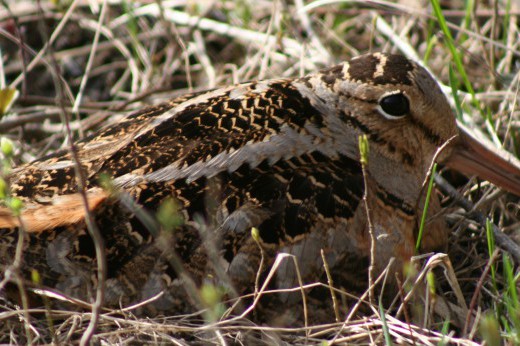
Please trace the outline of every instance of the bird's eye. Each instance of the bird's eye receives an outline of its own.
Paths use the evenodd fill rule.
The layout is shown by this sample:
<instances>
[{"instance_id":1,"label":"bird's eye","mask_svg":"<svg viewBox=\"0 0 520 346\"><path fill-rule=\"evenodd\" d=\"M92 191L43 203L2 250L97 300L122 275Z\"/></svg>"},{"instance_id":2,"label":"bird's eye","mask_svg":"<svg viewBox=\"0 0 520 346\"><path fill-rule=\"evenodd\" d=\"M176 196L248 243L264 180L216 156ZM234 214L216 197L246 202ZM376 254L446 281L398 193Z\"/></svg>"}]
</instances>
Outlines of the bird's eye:
<instances>
[{"instance_id":1,"label":"bird's eye","mask_svg":"<svg viewBox=\"0 0 520 346\"><path fill-rule=\"evenodd\" d=\"M410 109L409 100L404 94L400 93L390 94L391 95L384 96L379 100L379 104L380 112L387 118L392 119L399 118L409 113Z\"/></svg>"}]
</instances>

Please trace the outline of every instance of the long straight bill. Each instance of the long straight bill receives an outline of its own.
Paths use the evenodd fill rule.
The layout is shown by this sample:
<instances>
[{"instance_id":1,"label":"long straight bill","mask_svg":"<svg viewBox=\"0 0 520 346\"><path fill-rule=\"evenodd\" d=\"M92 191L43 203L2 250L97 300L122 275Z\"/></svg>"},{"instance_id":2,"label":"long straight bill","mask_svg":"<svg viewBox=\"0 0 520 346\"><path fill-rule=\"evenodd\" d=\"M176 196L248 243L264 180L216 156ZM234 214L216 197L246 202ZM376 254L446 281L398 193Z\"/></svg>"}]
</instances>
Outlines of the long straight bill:
<instances>
[{"instance_id":1,"label":"long straight bill","mask_svg":"<svg viewBox=\"0 0 520 346\"><path fill-rule=\"evenodd\" d=\"M520 161L504 150L498 150L472 137L469 133L463 126L459 125L460 134L454 146L452 153L443 163L449 167L469 176L475 175L492 183L508 191L520 196Z\"/></svg>"}]
</instances>

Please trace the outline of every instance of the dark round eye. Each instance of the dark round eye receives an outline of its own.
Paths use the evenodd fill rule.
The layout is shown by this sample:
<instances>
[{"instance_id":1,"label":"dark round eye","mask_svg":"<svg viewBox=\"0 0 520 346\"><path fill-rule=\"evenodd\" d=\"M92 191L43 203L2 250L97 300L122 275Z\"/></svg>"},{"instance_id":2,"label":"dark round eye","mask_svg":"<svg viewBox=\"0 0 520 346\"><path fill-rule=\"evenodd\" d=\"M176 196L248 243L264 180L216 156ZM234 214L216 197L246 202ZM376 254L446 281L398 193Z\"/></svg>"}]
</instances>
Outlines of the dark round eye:
<instances>
[{"instance_id":1,"label":"dark round eye","mask_svg":"<svg viewBox=\"0 0 520 346\"><path fill-rule=\"evenodd\" d=\"M401 93L392 94L387 96L382 97L379 102L380 107L385 117L390 118L401 117L409 113L410 108L409 107L409 101L407 97Z\"/></svg>"}]
</instances>

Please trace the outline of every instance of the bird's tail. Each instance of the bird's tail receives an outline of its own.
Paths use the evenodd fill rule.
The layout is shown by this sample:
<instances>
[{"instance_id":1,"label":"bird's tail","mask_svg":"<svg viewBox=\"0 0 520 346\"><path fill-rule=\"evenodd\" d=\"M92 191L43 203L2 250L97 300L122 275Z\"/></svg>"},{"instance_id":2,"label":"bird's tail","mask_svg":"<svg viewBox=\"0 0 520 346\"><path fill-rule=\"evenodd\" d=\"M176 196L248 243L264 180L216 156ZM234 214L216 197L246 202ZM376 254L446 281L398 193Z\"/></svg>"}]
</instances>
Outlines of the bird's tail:
<instances>
[{"instance_id":1,"label":"bird's tail","mask_svg":"<svg viewBox=\"0 0 520 346\"><path fill-rule=\"evenodd\" d=\"M108 193L100 188L94 188L87 191L85 195L88 207L88 209L85 204L85 199L82 194L78 193L57 196L53 198L49 204L43 204L35 202L30 202L25 205L21 212L20 216L15 216L9 208L4 207L0 207L0 229L5 228L13 228L22 226L25 231L32 233L36 233L51 230L57 227L72 225L83 221L88 212L93 211L104 201L108 198Z\"/></svg>"}]
</instances>

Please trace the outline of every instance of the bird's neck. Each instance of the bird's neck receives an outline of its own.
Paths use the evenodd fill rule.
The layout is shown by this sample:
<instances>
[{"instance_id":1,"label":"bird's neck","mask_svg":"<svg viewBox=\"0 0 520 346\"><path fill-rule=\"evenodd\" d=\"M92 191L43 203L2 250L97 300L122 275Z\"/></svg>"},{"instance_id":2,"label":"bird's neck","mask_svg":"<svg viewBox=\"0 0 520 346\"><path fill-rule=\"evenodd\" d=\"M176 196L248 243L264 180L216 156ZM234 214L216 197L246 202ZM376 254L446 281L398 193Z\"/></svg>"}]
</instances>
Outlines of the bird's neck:
<instances>
[{"instance_id":1,"label":"bird's neck","mask_svg":"<svg viewBox=\"0 0 520 346\"><path fill-rule=\"evenodd\" d=\"M368 171L372 179L378 184L378 188L384 192L397 203L402 202L404 208L409 208L414 211L419 202L419 199L421 195L422 187L427 171L428 167L423 167L412 170L406 167L401 163L388 157L373 149L370 153L368 167Z\"/></svg>"}]
</instances>

